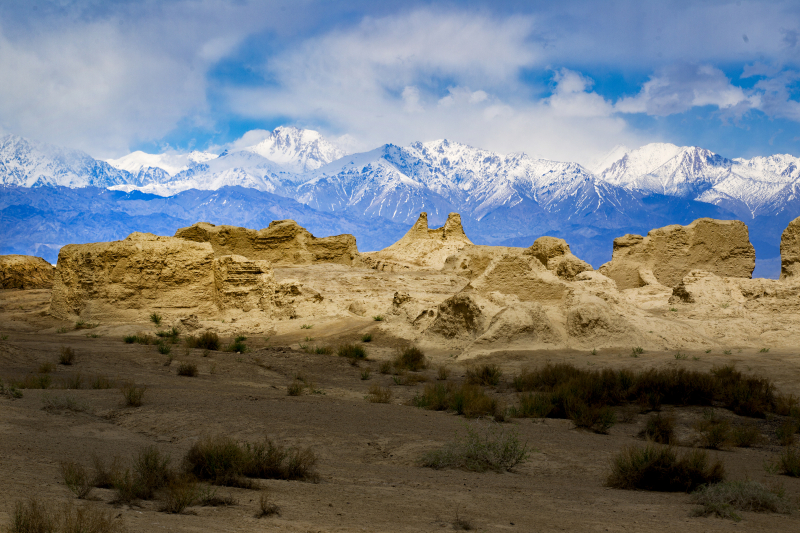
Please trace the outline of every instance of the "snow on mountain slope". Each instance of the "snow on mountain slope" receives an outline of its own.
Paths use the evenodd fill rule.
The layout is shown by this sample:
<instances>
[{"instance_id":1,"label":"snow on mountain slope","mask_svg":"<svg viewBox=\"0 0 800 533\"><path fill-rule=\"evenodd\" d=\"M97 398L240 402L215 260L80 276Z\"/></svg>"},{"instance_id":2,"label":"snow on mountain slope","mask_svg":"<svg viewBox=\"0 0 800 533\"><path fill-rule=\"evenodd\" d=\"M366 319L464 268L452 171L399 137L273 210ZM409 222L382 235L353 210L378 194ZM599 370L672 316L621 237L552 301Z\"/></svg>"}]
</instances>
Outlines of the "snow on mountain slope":
<instances>
[{"instance_id":1,"label":"snow on mountain slope","mask_svg":"<svg viewBox=\"0 0 800 533\"><path fill-rule=\"evenodd\" d=\"M173 176L197 164L209 161L218 157L216 154L208 152L193 151L187 154L150 154L140 151L136 151L117 159L110 159L105 161L116 168L128 171L134 174L143 169L150 168L159 168L165 171L168 176Z\"/></svg>"},{"instance_id":2,"label":"snow on mountain slope","mask_svg":"<svg viewBox=\"0 0 800 533\"><path fill-rule=\"evenodd\" d=\"M282 126L275 129L266 139L255 145L244 150L258 154L280 165L290 172L301 173L317 169L346 155L344 151L335 146L320 135L317 131Z\"/></svg>"},{"instance_id":3,"label":"snow on mountain slope","mask_svg":"<svg viewBox=\"0 0 800 533\"><path fill-rule=\"evenodd\" d=\"M214 190L227 186L239 186L289 196L291 185L287 185L289 177L282 167L257 154L246 151L227 153L201 163L197 163L162 181L145 183L130 183L113 187L111 189L127 191L138 190L146 193L167 196L191 189L206 190Z\"/></svg>"},{"instance_id":4,"label":"snow on mountain slope","mask_svg":"<svg viewBox=\"0 0 800 533\"><path fill-rule=\"evenodd\" d=\"M785 188L800 181L800 159L786 155L729 160L705 149L694 147L679 147L667 144L650 144L625 154L600 174L600 178L610 183L621 185L628 189L648 194L659 194L697 200L726 208L741 217L750 218L762 214L770 214L777 208L776 201L787 195Z\"/></svg>"},{"instance_id":5,"label":"snow on mountain slope","mask_svg":"<svg viewBox=\"0 0 800 533\"><path fill-rule=\"evenodd\" d=\"M62 148L12 135L0 136L0 184L29 187L50 186L84 187L88 186L107 187L127 182L130 178L129 173L116 169L107 163L94 159L84 152Z\"/></svg>"}]
</instances>

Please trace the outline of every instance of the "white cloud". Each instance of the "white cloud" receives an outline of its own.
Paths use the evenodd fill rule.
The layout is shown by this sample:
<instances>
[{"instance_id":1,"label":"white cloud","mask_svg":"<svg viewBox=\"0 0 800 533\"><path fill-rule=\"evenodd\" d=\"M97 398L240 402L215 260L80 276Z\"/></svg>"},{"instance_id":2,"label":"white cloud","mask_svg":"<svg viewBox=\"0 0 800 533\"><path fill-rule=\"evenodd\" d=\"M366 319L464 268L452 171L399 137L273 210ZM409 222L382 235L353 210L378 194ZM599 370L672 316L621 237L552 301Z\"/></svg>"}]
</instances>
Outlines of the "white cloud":
<instances>
[{"instance_id":1,"label":"white cloud","mask_svg":"<svg viewBox=\"0 0 800 533\"><path fill-rule=\"evenodd\" d=\"M640 92L636 96L620 99L615 106L616 110L625 113L645 113L649 115L662 116L683 112L697 106L713 105L721 109L730 109L737 108L743 111L753 106L754 101L739 87L734 86L721 70L709 65L674 65L660 70L644 84Z\"/></svg>"},{"instance_id":2,"label":"white cloud","mask_svg":"<svg viewBox=\"0 0 800 533\"><path fill-rule=\"evenodd\" d=\"M521 71L539 63L541 47L530 41L536 29L532 18L499 18L473 13L421 11L380 19L369 19L349 30L338 30L308 41L269 60L264 70L276 86L253 88L230 88L227 94L231 108L249 118L288 116L301 123L314 125L326 134L350 133L365 150L387 142L406 144L414 141L447 138L506 153L523 151L533 155L557 159L590 160L618 143L638 143L622 119L612 116L613 106L591 90L592 81L570 70L556 71L554 95L544 100L530 98L530 87L520 80Z\"/></svg>"}]
</instances>

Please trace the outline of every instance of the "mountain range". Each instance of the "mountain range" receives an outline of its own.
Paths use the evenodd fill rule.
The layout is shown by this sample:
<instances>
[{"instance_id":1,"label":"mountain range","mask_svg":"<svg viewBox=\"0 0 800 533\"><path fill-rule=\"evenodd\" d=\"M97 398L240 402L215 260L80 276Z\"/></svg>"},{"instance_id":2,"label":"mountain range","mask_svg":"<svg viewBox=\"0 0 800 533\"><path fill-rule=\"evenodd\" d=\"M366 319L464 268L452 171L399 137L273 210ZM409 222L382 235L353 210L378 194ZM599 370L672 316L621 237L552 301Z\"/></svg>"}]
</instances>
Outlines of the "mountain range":
<instances>
[{"instance_id":1,"label":"mountain range","mask_svg":"<svg viewBox=\"0 0 800 533\"><path fill-rule=\"evenodd\" d=\"M741 219L748 223L757 253L757 275L775 277L779 271L779 238L787 222L800 214L800 159L786 155L731 160L703 148L654 143L633 150L617 147L590 169L575 163L534 158L522 153L504 155L444 139L405 146L386 144L368 152L349 154L314 131L280 126L255 145L217 154L206 152L155 154L136 152L115 160L98 161L85 154L9 135L0 138L0 221L0 253L38 253L53 262L60 244L122 237L133 230L170 234L176 228L199 220L262 227L273 218L292 217L322 235L345 232L356 234L361 251L386 247L425 210L433 224L442 223L450 211L460 212L468 235L477 243L527 246L544 233L566 238L575 252L597 266L611 257L611 240L625 233L644 233L657 226L688 222L701 216ZM77 203L66 205L56 199L68 197ZM104 218L114 222L103 227Z\"/></svg>"}]
</instances>

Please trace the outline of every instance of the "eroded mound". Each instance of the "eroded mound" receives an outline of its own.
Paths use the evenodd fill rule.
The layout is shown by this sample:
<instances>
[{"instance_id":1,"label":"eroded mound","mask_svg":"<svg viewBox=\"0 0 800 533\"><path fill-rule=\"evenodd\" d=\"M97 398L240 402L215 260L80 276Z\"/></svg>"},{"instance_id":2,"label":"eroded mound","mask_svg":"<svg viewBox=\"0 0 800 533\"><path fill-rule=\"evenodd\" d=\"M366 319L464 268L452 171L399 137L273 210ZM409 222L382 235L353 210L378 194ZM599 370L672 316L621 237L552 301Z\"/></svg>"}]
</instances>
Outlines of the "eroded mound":
<instances>
[{"instance_id":1,"label":"eroded mound","mask_svg":"<svg viewBox=\"0 0 800 533\"><path fill-rule=\"evenodd\" d=\"M256 230L240 227L224 225L217 226L206 222L199 222L187 228L176 230L175 237L191 241L210 243L216 256L233 255L240 255L252 260L265 260L275 264L291 264L336 263L346 265L352 265L359 262L359 254L354 236L347 234L322 238L318 238L292 220L272 221L267 228Z\"/></svg>"},{"instance_id":2,"label":"eroded mound","mask_svg":"<svg viewBox=\"0 0 800 533\"><path fill-rule=\"evenodd\" d=\"M1 255L0 260L0 289L39 289L52 287L55 268L42 258L33 256L19 255Z\"/></svg>"},{"instance_id":3,"label":"eroded mound","mask_svg":"<svg viewBox=\"0 0 800 533\"><path fill-rule=\"evenodd\" d=\"M467 247L473 246L462 227L460 215L456 213L450 213L445 224L441 228L429 229L428 224L427 213L423 212L409 231L398 241L392 245L378 252L364 254L367 264L379 270L428 269L442 269L448 257Z\"/></svg>"},{"instance_id":4,"label":"eroded mound","mask_svg":"<svg viewBox=\"0 0 800 533\"><path fill-rule=\"evenodd\" d=\"M673 225L651 230L646 237L629 234L614 240L612 260L599 268L600 272L614 280L621 290L647 285L646 277L650 271L660 284L670 287L677 285L687 273L694 269L704 270L722 276L750 278L755 266L755 251L750 241L747 227L742 221L701 218L686 226Z\"/></svg>"}]
</instances>

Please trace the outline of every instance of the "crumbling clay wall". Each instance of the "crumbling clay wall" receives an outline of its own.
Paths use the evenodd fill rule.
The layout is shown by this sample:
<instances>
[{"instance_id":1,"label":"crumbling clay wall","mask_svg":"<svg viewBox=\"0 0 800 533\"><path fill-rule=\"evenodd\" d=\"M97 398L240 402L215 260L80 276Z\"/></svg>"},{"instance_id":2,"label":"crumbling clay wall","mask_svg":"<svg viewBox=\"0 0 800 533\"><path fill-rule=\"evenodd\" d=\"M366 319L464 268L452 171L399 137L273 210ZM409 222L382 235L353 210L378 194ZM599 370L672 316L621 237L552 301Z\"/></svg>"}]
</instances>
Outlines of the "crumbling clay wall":
<instances>
[{"instance_id":1,"label":"crumbling clay wall","mask_svg":"<svg viewBox=\"0 0 800 533\"><path fill-rule=\"evenodd\" d=\"M224 225L217 226L206 222L197 223L190 227L177 230L175 237L190 241L210 243L216 256L239 255L251 260L265 260L275 264L289 264L304 265L316 263L333 263L352 265L359 263L359 254L354 236L347 234L321 238L316 237L292 220L272 221L267 228L256 230L240 227Z\"/></svg>"},{"instance_id":2,"label":"crumbling clay wall","mask_svg":"<svg viewBox=\"0 0 800 533\"><path fill-rule=\"evenodd\" d=\"M780 279L785 280L791 278L797 279L800 274L800 217L792 220L782 234L780 247L781 255L781 272Z\"/></svg>"},{"instance_id":3,"label":"crumbling clay wall","mask_svg":"<svg viewBox=\"0 0 800 533\"><path fill-rule=\"evenodd\" d=\"M33 256L19 255L1 255L0 260L0 289L33 289L50 288L53 284L54 267L42 258Z\"/></svg>"},{"instance_id":4,"label":"crumbling clay wall","mask_svg":"<svg viewBox=\"0 0 800 533\"><path fill-rule=\"evenodd\" d=\"M646 237L629 234L614 240L612 260L599 268L600 272L614 280L620 290L647 285L646 278L651 271L659 283L668 287L673 287L680 283L684 276L695 268L722 276L750 278L755 266L755 251L750 241L747 227L742 221L701 218L686 226L673 225L651 230Z\"/></svg>"},{"instance_id":5,"label":"crumbling clay wall","mask_svg":"<svg viewBox=\"0 0 800 533\"><path fill-rule=\"evenodd\" d=\"M450 213L445 223L441 228L429 229L427 213L423 212L413 226L399 241L380 251L364 254L365 263L378 270L403 270L432 269L439 270L443 268L448 257L457 253L467 247L474 246L463 230L460 214Z\"/></svg>"},{"instance_id":6,"label":"crumbling clay wall","mask_svg":"<svg viewBox=\"0 0 800 533\"><path fill-rule=\"evenodd\" d=\"M135 233L121 241L65 246L60 251L51 299L51 315L69 320L79 317L89 320L146 320L150 313L183 315L194 314L201 318L215 318L233 313L258 311L273 314L279 291L268 261L253 261L237 255L215 257L211 244L194 242L172 237L161 237L150 234Z\"/></svg>"}]
</instances>

